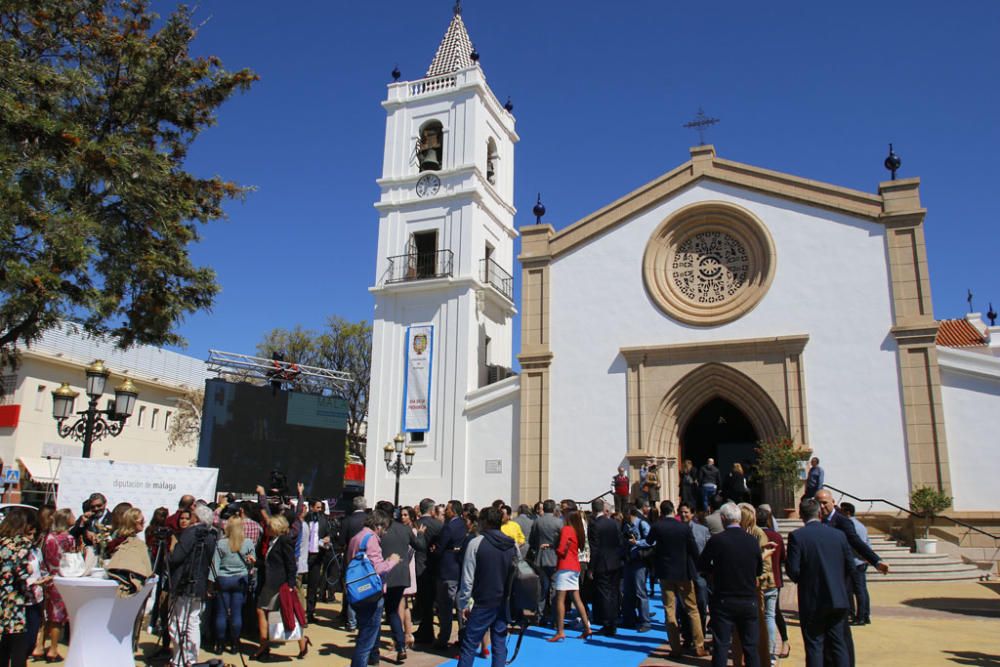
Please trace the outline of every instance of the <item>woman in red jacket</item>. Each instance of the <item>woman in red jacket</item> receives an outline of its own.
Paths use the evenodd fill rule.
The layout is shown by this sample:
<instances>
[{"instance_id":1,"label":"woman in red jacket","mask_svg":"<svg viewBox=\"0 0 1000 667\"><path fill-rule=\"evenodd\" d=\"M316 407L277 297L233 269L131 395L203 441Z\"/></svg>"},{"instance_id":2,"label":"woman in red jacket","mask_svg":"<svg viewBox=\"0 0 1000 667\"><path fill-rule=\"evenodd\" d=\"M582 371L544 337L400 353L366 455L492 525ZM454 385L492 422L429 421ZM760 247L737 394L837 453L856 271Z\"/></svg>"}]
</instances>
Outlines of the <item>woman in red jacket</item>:
<instances>
[{"instance_id":1,"label":"woman in red jacket","mask_svg":"<svg viewBox=\"0 0 1000 667\"><path fill-rule=\"evenodd\" d=\"M578 554L580 547L586 541L582 518L579 512L571 511L566 514L556 553L558 559L554 582L556 594L556 634L547 641L556 642L565 640L564 621L567 591L572 593L572 600L579 613L585 629L580 638L586 639L593 635L585 607L582 603L579 587L580 563Z\"/></svg>"}]
</instances>

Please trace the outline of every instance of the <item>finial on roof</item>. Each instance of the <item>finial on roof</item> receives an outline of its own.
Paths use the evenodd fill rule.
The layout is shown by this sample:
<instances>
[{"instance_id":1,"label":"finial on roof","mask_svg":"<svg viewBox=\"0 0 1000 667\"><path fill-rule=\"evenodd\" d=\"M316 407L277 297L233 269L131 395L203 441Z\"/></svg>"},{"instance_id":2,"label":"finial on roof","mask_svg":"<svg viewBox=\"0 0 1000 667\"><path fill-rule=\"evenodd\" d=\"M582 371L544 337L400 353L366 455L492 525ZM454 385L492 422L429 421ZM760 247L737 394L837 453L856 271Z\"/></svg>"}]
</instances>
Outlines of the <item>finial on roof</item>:
<instances>
[{"instance_id":1,"label":"finial on roof","mask_svg":"<svg viewBox=\"0 0 1000 667\"><path fill-rule=\"evenodd\" d=\"M971 289L968 289L967 297L967 301L969 305L969 312L972 313L973 311L973 293Z\"/></svg>"},{"instance_id":2,"label":"finial on roof","mask_svg":"<svg viewBox=\"0 0 1000 667\"><path fill-rule=\"evenodd\" d=\"M990 321L990 326L992 327L996 326L996 320L998 315L993 308L991 301L989 304L989 310L987 313L987 317Z\"/></svg>"},{"instance_id":3,"label":"finial on roof","mask_svg":"<svg viewBox=\"0 0 1000 667\"><path fill-rule=\"evenodd\" d=\"M399 69L397 64L392 71L391 74L394 81L398 81L401 77L401 73Z\"/></svg>"},{"instance_id":4,"label":"finial on roof","mask_svg":"<svg viewBox=\"0 0 1000 667\"><path fill-rule=\"evenodd\" d=\"M462 11L461 2L461 0L456 0L453 10L454 15L461 15Z\"/></svg>"},{"instance_id":5,"label":"finial on roof","mask_svg":"<svg viewBox=\"0 0 1000 667\"><path fill-rule=\"evenodd\" d=\"M508 96L506 103L504 104L504 108L508 113L512 113L514 106L510 97Z\"/></svg>"},{"instance_id":6,"label":"finial on roof","mask_svg":"<svg viewBox=\"0 0 1000 667\"><path fill-rule=\"evenodd\" d=\"M901 166L901 159L894 152L892 142L889 145L889 153L884 162L885 168L891 172L891 180L896 180L896 172Z\"/></svg>"},{"instance_id":7,"label":"finial on roof","mask_svg":"<svg viewBox=\"0 0 1000 667\"><path fill-rule=\"evenodd\" d=\"M477 63L480 59L480 55L476 49L474 48L470 55L470 59L474 62L472 63Z\"/></svg>"},{"instance_id":8,"label":"finial on roof","mask_svg":"<svg viewBox=\"0 0 1000 667\"><path fill-rule=\"evenodd\" d=\"M546 209L542 202L540 197L540 193L538 193L537 201L532 211L536 218L536 224L542 224L542 217L546 214Z\"/></svg>"}]
</instances>

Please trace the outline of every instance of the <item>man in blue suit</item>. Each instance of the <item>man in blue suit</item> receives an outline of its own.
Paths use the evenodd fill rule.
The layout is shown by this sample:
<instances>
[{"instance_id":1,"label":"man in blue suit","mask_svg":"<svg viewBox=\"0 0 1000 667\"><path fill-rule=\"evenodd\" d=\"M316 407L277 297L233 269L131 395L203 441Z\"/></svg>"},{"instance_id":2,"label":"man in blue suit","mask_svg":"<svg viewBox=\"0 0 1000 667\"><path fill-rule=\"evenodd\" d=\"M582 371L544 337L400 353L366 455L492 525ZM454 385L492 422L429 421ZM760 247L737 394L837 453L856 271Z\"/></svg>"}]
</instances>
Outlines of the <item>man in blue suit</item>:
<instances>
[{"instance_id":1,"label":"man in blue suit","mask_svg":"<svg viewBox=\"0 0 1000 667\"><path fill-rule=\"evenodd\" d=\"M853 567L853 555L847 539L842 532L820 522L820 504L815 499L807 498L800 503L799 513L806 526L791 533L788 543L786 570L789 576L798 586L798 601L801 630L805 646L807 667L824 667L824 650L830 658L832 667L849 667L850 661L846 633L849 602L846 581Z\"/></svg>"}]
</instances>

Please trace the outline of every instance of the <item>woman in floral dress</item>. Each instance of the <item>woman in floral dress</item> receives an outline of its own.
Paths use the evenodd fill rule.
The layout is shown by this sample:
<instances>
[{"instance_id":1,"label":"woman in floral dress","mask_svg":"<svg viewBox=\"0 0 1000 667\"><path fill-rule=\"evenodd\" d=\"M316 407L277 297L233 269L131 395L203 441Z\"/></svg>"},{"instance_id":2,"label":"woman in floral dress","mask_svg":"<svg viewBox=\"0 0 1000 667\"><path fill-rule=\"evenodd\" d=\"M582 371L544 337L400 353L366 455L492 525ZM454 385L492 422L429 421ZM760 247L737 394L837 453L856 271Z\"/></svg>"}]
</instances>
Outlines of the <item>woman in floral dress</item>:
<instances>
[{"instance_id":1,"label":"woman in floral dress","mask_svg":"<svg viewBox=\"0 0 1000 667\"><path fill-rule=\"evenodd\" d=\"M25 667L33 638L28 637L25 611L27 583L29 575L29 558L32 547L32 540L38 528L36 511L25 508L14 507L9 511L0 527L0 667Z\"/></svg>"},{"instance_id":2,"label":"woman in floral dress","mask_svg":"<svg viewBox=\"0 0 1000 667\"><path fill-rule=\"evenodd\" d=\"M52 525L44 545L44 561L48 572L53 575L58 574L60 561L63 553L76 551L76 542L69 532L75 521L72 511L64 508L57 511L53 516ZM68 614L61 596L54 584L46 587L45 608L45 634L50 644L44 656L49 661L61 660L58 650L61 632L68 619Z\"/></svg>"}]
</instances>

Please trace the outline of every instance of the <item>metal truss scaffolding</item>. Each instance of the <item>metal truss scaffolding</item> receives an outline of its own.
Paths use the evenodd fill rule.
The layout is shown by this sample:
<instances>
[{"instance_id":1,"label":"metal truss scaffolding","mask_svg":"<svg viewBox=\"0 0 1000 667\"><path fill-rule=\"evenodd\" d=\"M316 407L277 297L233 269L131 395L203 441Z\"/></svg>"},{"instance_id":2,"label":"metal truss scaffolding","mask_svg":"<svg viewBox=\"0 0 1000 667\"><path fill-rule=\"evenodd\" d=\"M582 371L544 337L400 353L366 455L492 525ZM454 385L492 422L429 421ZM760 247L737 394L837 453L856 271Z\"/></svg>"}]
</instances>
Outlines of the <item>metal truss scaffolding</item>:
<instances>
[{"instance_id":1,"label":"metal truss scaffolding","mask_svg":"<svg viewBox=\"0 0 1000 667\"><path fill-rule=\"evenodd\" d=\"M239 381L252 381L257 380L267 383L279 383L286 388L309 393L323 393L327 390L339 391L354 381L353 376L347 372L228 352L209 349L209 356L206 362L209 370L224 378Z\"/></svg>"}]
</instances>

